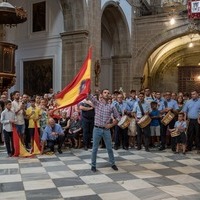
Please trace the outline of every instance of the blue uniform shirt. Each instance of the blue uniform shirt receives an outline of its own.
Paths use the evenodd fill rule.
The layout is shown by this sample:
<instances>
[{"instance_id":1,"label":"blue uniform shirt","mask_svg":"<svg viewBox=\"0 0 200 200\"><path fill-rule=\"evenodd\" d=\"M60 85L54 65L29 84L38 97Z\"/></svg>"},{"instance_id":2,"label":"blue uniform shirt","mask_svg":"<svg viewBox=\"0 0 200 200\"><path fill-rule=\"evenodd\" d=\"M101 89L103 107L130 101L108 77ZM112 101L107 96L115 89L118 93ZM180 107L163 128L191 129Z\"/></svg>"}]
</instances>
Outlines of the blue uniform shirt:
<instances>
[{"instance_id":1,"label":"blue uniform shirt","mask_svg":"<svg viewBox=\"0 0 200 200\"><path fill-rule=\"evenodd\" d=\"M175 128L180 127L182 129L186 129L187 127L187 125L185 121L176 121L174 127Z\"/></svg>"},{"instance_id":2,"label":"blue uniform shirt","mask_svg":"<svg viewBox=\"0 0 200 200\"><path fill-rule=\"evenodd\" d=\"M55 132L59 134L59 135L63 135L64 133L63 129L62 128L59 124L54 124L56 125L52 128L51 126L47 125L44 130L43 133L42 137L42 141L51 140L55 140L59 137L58 136L54 136L53 137L52 132Z\"/></svg>"},{"instance_id":3,"label":"blue uniform shirt","mask_svg":"<svg viewBox=\"0 0 200 200\"><path fill-rule=\"evenodd\" d=\"M161 111L165 109L164 104L164 99L162 98L160 99L155 99L156 103L157 101L158 106L157 106L159 111Z\"/></svg>"},{"instance_id":4,"label":"blue uniform shirt","mask_svg":"<svg viewBox=\"0 0 200 200\"><path fill-rule=\"evenodd\" d=\"M188 101L187 101L184 106L182 110L182 111L186 113L189 119L197 119L199 117L200 111L200 99L192 99Z\"/></svg>"},{"instance_id":5,"label":"blue uniform shirt","mask_svg":"<svg viewBox=\"0 0 200 200\"><path fill-rule=\"evenodd\" d=\"M134 113L136 113L137 118L142 118L142 113L138 103L139 102L135 103L133 110ZM144 113L149 112L151 111L150 106L151 105L147 102L145 101L142 103L141 104L144 111Z\"/></svg>"},{"instance_id":6,"label":"blue uniform shirt","mask_svg":"<svg viewBox=\"0 0 200 200\"><path fill-rule=\"evenodd\" d=\"M126 101L122 101L122 103L116 102L114 106L115 106L120 115L124 115L124 111L126 110L127 112L128 108L128 105Z\"/></svg>"},{"instance_id":7,"label":"blue uniform shirt","mask_svg":"<svg viewBox=\"0 0 200 200\"><path fill-rule=\"evenodd\" d=\"M127 98L127 102L126 100L128 107L128 111L132 111L136 102L139 101L137 99L129 98L128 100Z\"/></svg>"}]
</instances>

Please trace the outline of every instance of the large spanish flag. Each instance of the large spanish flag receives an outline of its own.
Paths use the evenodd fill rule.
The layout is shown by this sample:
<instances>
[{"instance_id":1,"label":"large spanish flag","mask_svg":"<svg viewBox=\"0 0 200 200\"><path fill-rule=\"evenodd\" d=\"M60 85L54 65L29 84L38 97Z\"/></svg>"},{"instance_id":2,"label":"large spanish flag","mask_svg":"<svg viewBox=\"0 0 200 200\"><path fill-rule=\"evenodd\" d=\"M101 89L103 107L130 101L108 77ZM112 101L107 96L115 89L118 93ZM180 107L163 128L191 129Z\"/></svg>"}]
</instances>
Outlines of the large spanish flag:
<instances>
[{"instance_id":1,"label":"large spanish flag","mask_svg":"<svg viewBox=\"0 0 200 200\"><path fill-rule=\"evenodd\" d=\"M38 130L37 123L35 123L34 135L33 140L34 141L33 144L33 151L31 153L35 155L42 153L41 152L40 138Z\"/></svg>"},{"instance_id":2,"label":"large spanish flag","mask_svg":"<svg viewBox=\"0 0 200 200\"><path fill-rule=\"evenodd\" d=\"M26 149L22 143L18 133L17 134L17 130L15 126L13 126L13 139L14 151L14 155L12 156L17 157L32 157L32 153L31 155Z\"/></svg>"},{"instance_id":3,"label":"large spanish flag","mask_svg":"<svg viewBox=\"0 0 200 200\"><path fill-rule=\"evenodd\" d=\"M55 110L59 109L77 104L85 98L86 98L90 90L91 78L91 58L92 52L91 47L88 52L88 54L79 72L75 77L71 83L64 88L61 92L56 95L56 102L58 106Z\"/></svg>"}]
</instances>

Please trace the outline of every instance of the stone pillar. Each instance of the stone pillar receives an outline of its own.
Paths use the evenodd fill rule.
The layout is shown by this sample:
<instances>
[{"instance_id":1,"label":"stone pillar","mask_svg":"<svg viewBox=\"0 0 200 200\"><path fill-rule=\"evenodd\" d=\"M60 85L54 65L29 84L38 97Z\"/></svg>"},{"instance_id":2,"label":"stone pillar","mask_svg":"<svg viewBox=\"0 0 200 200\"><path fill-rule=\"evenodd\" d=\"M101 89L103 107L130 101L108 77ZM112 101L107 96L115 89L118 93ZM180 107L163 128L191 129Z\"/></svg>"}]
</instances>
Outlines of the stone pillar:
<instances>
[{"instance_id":1,"label":"stone pillar","mask_svg":"<svg viewBox=\"0 0 200 200\"><path fill-rule=\"evenodd\" d=\"M4 29L2 24L0 24L0 41L3 41L5 37Z\"/></svg>"},{"instance_id":2,"label":"stone pillar","mask_svg":"<svg viewBox=\"0 0 200 200\"><path fill-rule=\"evenodd\" d=\"M62 59L62 87L65 87L74 77L78 72L83 63L83 62L86 57L89 45L88 44L88 36L89 32L86 30L83 30L79 31L71 31L65 32L61 34L62 42L62 50L63 54Z\"/></svg>"},{"instance_id":3,"label":"stone pillar","mask_svg":"<svg viewBox=\"0 0 200 200\"><path fill-rule=\"evenodd\" d=\"M131 72L130 68L131 56L114 56L113 58L112 56L113 68L113 89L120 89L118 88L122 87L124 91L128 92L131 88L132 90L132 81Z\"/></svg>"},{"instance_id":4,"label":"stone pillar","mask_svg":"<svg viewBox=\"0 0 200 200\"><path fill-rule=\"evenodd\" d=\"M134 89L138 91L142 89L142 87L143 77L139 76L133 76L132 79L132 89Z\"/></svg>"}]
</instances>

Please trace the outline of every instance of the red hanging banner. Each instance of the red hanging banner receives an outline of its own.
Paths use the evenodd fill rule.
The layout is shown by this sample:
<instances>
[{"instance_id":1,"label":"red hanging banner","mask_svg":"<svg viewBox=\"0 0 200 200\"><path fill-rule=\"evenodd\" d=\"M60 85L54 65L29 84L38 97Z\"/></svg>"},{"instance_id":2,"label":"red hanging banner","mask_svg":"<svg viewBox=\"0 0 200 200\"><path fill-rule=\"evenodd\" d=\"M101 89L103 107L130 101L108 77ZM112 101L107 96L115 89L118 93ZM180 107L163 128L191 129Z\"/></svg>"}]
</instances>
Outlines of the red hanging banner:
<instances>
[{"instance_id":1,"label":"red hanging banner","mask_svg":"<svg viewBox=\"0 0 200 200\"><path fill-rule=\"evenodd\" d=\"M193 19L200 19L200 0L188 0L188 18Z\"/></svg>"}]
</instances>

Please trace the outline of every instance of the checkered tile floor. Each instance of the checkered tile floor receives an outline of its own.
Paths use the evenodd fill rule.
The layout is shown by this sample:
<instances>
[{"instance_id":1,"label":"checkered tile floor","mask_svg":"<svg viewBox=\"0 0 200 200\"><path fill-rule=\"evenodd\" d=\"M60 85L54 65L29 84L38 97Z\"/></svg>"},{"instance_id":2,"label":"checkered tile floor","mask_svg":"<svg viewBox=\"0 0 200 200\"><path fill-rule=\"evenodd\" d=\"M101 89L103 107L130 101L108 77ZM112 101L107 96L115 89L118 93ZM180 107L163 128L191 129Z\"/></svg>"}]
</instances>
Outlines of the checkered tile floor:
<instances>
[{"instance_id":1,"label":"checkered tile floor","mask_svg":"<svg viewBox=\"0 0 200 200\"><path fill-rule=\"evenodd\" d=\"M119 169L117 172L112 170L108 162L107 154L105 149L99 149L98 156L97 173L90 172L90 162L91 150L87 151L74 149L64 151L63 154L47 155L38 156L34 158L6 158L5 147L1 146L0 149L0 199L4 200L9 199L19 200L30 199L44 200L49 199L58 199L97 200L101 199L106 200L140 200L200 200L200 156L192 152L185 156L181 154L175 155L168 151L160 152L155 150L150 152L131 150L127 151L123 150L114 151L116 159L116 163Z\"/></svg>"}]
</instances>

